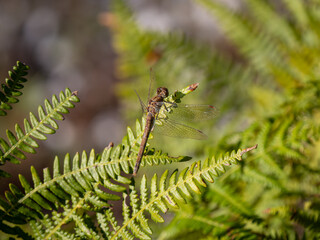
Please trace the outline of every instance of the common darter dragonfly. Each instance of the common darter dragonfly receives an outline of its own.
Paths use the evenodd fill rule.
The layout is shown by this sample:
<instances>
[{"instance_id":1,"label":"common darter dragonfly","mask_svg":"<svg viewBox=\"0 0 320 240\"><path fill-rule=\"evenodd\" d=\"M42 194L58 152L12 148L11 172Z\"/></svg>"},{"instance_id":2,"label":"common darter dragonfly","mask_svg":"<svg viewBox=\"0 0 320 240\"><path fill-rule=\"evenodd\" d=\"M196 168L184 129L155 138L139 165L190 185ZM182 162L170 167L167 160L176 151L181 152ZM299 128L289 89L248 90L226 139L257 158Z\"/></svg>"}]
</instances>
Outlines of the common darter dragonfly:
<instances>
[{"instance_id":1,"label":"common darter dragonfly","mask_svg":"<svg viewBox=\"0 0 320 240\"><path fill-rule=\"evenodd\" d=\"M149 136L151 131L164 135L173 137L184 138L198 139L200 140L208 138L202 131L180 123L179 121L197 121L208 120L216 116L218 110L214 107L209 105L202 105L182 104L178 103L183 96L195 90L199 84L197 83L189 86L169 96L168 88L162 87L157 88L157 95L151 98L149 97L148 101L147 105L144 104L136 91L136 93L139 99L141 106L146 118L146 122L137 158L133 173L133 176L136 176L140 165ZM149 96L150 96L150 87L149 89Z\"/></svg>"}]
</instances>

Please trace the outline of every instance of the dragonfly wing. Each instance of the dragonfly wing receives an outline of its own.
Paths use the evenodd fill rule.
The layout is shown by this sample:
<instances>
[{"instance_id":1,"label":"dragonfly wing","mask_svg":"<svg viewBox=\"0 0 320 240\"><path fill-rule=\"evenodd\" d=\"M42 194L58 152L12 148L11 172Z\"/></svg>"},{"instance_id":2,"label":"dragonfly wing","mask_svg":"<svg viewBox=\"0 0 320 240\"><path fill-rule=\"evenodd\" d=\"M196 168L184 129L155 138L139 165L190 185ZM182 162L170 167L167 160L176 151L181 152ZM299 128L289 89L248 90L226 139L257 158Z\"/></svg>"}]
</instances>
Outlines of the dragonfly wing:
<instances>
[{"instance_id":1,"label":"dragonfly wing","mask_svg":"<svg viewBox=\"0 0 320 240\"><path fill-rule=\"evenodd\" d=\"M150 69L150 80L149 84L148 97L148 102L151 97L151 91L153 90L153 86L152 86L155 81L155 71L154 73L152 66Z\"/></svg>"},{"instance_id":2,"label":"dragonfly wing","mask_svg":"<svg viewBox=\"0 0 320 240\"><path fill-rule=\"evenodd\" d=\"M169 119L164 119L166 120L156 120L156 124L154 127L154 133L172 137L183 138L188 138L202 140L206 139L207 137L203 132L199 130L183 124L177 122ZM158 125L157 122L161 124L162 125Z\"/></svg>"},{"instance_id":3,"label":"dragonfly wing","mask_svg":"<svg viewBox=\"0 0 320 240\"><path fill-rule=\"evenodd\" d=\"M217 116L218 112L219 112L218 109L212 106L208 105L201 105L185 104L181 104L174 103L170 104L167 104L167 110L168 110L167 114L170 119L179 120L183 120L191 122L207 120L209 120Z\"/></svg>"},{"instance_id":4,"label":"dragonfly wing","mask_svg":"<svg viewBox=\"0 0 320 240\"><path fill-rule=\"evenodd\" d=\"M146 112L147 110L147 108L143 101L141 99L139 95L136 90L134 90L139 100L142 111L142 112Z\"/></svg>"}]
</instances>

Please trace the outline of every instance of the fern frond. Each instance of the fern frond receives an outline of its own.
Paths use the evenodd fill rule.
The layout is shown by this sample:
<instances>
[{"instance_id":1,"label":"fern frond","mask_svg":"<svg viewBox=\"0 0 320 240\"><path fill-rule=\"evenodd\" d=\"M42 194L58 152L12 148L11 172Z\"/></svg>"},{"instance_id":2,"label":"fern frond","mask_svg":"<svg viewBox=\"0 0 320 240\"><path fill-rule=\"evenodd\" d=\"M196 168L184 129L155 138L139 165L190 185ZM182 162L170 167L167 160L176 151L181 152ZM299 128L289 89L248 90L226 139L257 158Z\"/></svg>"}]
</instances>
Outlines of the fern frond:
<instances>
[{"instance_id":1,"label":"fern frond","mask_svg":"<svg viewBox=\"0 0 320 240\"><path fill-rule=\"evenodd\" d=\"M22 188L23 186L25 193L24 195L14 184L10 184L10 192L6 192L7 203L2 201L0 204L5 210L1 216L1 221L7 216L11 216L15 212L19 212L27 218L36 219L42 216L42 209L48 209L57 208L67 200L76 197L82 196L86 193L94 192L100 198L95 200L94 196L86 195L86 201L92 203L93 201L96 206L108 206L106 200L120 199L115 195L101 191L100 188L103 184L99 182L101 176L99 175L98 181L94 181L92 175L88 173L89 169L96 174L100 166L100 173L103 164L99 165L96 161L90 161L91 166L87 164L88 160L95 158L95 154L92 150L88 159L86 152L82 153L81 162L81 168L79 164L80 158L79 154L76 154L73 159L73 168L70 170L70 157L68 154L65 156L63 174L60 170L60 165L58 157L55 159L54 166L53 178L51 177L48 169L44 169L43 174L44 182L41 182L38 174L33 167L31 170L33 181L33 187L23 176L19 176ZM119 186L117 188L112 185L112 191L123 191L123 187ZM104 188L110 186L110 182L108 185L108 175L106 175ZM122 183L129 180L123 177L119 179Z\"/></svg>"},{"instance_id":2,"label":"fern frond","mask_svg":"<svg viewBox=\"0 0 320 240\"><path fill-rule=\"evenodd\" d=\"M162 230L160 235L157 239L161 240L168 239L168 240L181 239L189 240L196 239L203 239L210 238L211 235L218 236L223 236L222 232L223 233L232 226L232 223L225 221L227 223L221 223L227 217L221 216L208 216L214 211L211 209L199 209L198 208L196 212L192 211L195 209L190 210L186 207L176 212L175 218L171 221L166 229Z\"/></svg>"},{"instance_id":3,"label":"fern frond","mask_svg":"<svg viewBox=\"0 0 320 240\"><path fill-rule=\"evenodd\" d=\"M249 60L249 64L261 75L270 81L269 86L274 80L281 87L289 89L295 86L307 83L318 75L314 68L318 63L318 54L320 50L318 42L319 30L315 26L319 24L320 20L312 10L318 4L314 2L303 6L304 2L299 0L294 3L288 1L284 1L289 10L287 15L283 14L272 6L272 3L260 0L256 1L246 0L246 7L249 9L248 14L242 13L236 13L222 4L208 0L198 0L201 4L218 18L223 27L226 34L234 43L245 57ZM308 29L307 33L301 34L302 29Z\"/></svg>"},{"instance_id":4,"label":"fern frond","mask_svg":"<svg viewBox=\"0 0 320 240\"><path fill-rule=\"evenodd\" d=\"M310 201L307 201L302 204L300 202L299 206L288 205L275 207L269 209L270 215L272 215L280 217L284 219L289 219L298 224L306 229L308 230L303 233L306 239L317 239L320 235L319 230L318 232L319 220L319 211L313 211L316 209L312 209L312 205ZM303 206L303 208L300 207Z\"/></svg>"},{"instance_id":5,"label":"fern frond","mask_svg":"<svg viewBox=\"0 0 320 240\"><path fill-rule=\"evenodd\" d=\"M11 78L6 78L5 81L7 83L1 84L2 91L0 91L0 116L4 116L7 114L6 110L11 110L12 108L11 104L13 104L19 102L18 98L16 98L23 94L20 90L24 87L23 85L27 80L27 79L23 77L26 76L29 69L29 66L26 65L18 61L17 60L16 66L13 67L13 71L9 71L9 77Z\"/></svg>"},{"instance_id":6,"label":"fern frond","mask_svg":"<svg viewBox=\"0 0 320 240\"><path fill-rule=\"evenodd\" d=\"M271 4L261 1L256 1L248 0L248 5L250 8L250 13L253 14L256 20L256 24L261 26L268 35L272 35L273 39L277 39L290 47L295 47L298 43L296 36L288 21L284 17L280 15L272 8ZM272 19L272 21L268 20Z\"/></svg>"},{"instance_id":7,"label":"fern frond","mask_svg":"<svg viewBox=\"0 0 320 240\"><path fill-rule=\"evenodd\" d=\"M243 133L244 138L241 139L240 146L247 144L252 144L253 139L259 146L256 156L261 160L255 162L263 172L276 176L277 179L288 179L288 172L284 171L283 167L286 163L282 159L288 159L291 161L295 161L304 166L306 163L306 155L305 148L309 146L310 148L310 137L312 136L315 142L319 139L318 133L313 130L318 129L317 124L311 120L307 120L307 118L301 118L299 113L291 115L275 116L264 121L257 121ZM293 102L290 107L295 104ZM309 160L307 164L311 164ZM251 138L251 141L246 140Z\"/></svg>"},{"instance_id":8,"label":"fern frond","mask_svg":"<svg viewBox=\"0 0 320 240\"><path fill-rule=\"evenodd\" d=\"M262 186L265 186L274 189L279 189L279 191L283 191L286 189L285 186L282 185L282 182L278 181L279 180L275 178L266 174L255 169L249 168L251 167L247 167L244 169L244 173L241 177L244 181L254 183L259 183L261 187ZM283 172L280 173L283 174Z\"/></svg>"},{"instance_id":9,"label":"fern frond","mask_svg":"<svg viewBox=\"0 0 320 240\"><path fill-rule=\"evenodd\" d=\"M78 102L79 100L75 92L73 93L67 88L64 92L60 92L58 100L57 95L53 95L51 104L46 98L44 105L45 105L45 109L41 106L39 106L38 111L38 118L31 112L29 120L24 119L24 130L17 123L15 126L15 134L11 131L7 129L7 136L8 142L4 139L0 137L0 144L2 151L0 148L0 161L2 165L6 161L10 161L14 163L18 163L21 162L17 159L27 159L23 152L32 153L36 153L35 149L38 145L35 139L42 140L46 140L45 134L53 134L58 129L58 125L55 120L63 120L64 118L62 114L66 114L69 113L68 108L73 108L74 106L72 102Z\"/></svg>"},{"instance_id":10,"label":"fern frond","mask_svg":"<svg viewBox=\"0 0 320 240\"><path fill-rule=\"evenodd\" d=\"M37 234L37 239L66 239L64 238L73 239L85 238L90 239L100 239L95 228L94 227L92 222L85 216L81 214L79 216L79 212L82 209L86 209L88 206L85 199L91 193L87 193L84 197L80 198L73 198L72 203L66 202L62 212L53 211L50 218L47 214L42 221L39 221L35 224L33 224L33 229ZM75 233L73 234L68 232L61 229L61 227L71 222L76 222Z\"/></svg>"},{"instance_id":11,"label":"fern frond","mask_svg":"<svg viewBox=\"0 0 320 240\"><path fill-rule=\"evenodd\" d=\"M44 169L43 174L43 182L35 169L32 166L31 171L33 183L31 185L23 176L19 176L21 185L25 192L23 194L16 185L10 184L10 191L6 192L6 201L0 201L0 205L4 210L0 216L0 221L9 220L15 221L19 216L23 219L39 219L43 218L43 210L47 210L51 211L65 205L66 201L77 199L82 202L81 208L87 211L99 211L107 207L111 207L109 201L117 201L121 199L116 193L126 191L125 185L131 183L131 180L121 174L125 173L129 174L132 172L137 156L137 149L142 136L142 126L138 120L136 124L137 130L135 133L128 127L128 135L123 139L122 144L114 147L111 145L104 149L101 155L96 155L93 149L88 155L85 151L80 155L78 152L72 159L68 153L62 162L63 168L61 172L60 162L57 156L55 159L52 178L48 169ZM169 163L183 160L187 157L171 157L161 152L152 149L147 152L144 164L154 165L161 163ZM44 225L39 228L34 225L40 236L47 233L41 233L41 229L46 230L50 229L50 223L48 226ZM75 215L71 220L85 226L81 219L77 219ZM100 219L106 221L112 220L112 214L106 219L100 215ZM150 233L146 222L143 228ZM138 221L146 221L146 219L140 216ZM130 194L131 199L134 203L134 195ZM64 225L68 221L62 221L60 225ZM144 205L148 201L145 198ZM114 225L116 232L116 221ZM125 230L123 234L127 235ZM15 215L18 211L19 215Z\"/></svg>"},{"instance_id":12,"label":"fern frond","mask_svg":"<svg viewBox=\"0 0 320 240\"><path fill-rule=\"evenodd\" d=\"M320 220L320 216L318 211L315 215L315 213L306 212L302 210L297 211L292 214L292 219L296 222L311 230L312 232L318 234L316 235L320 236L319 230Z\"/></svg>"},{"instance_id":13,"label":"fern frond","mask_svg":"<svg viewBox=\"0 0 320 240\"><path fill-rule=\"evenodd\" d=\"M97 216L97 221L101 230L100 229L101 234L104 239L109 239L111 235L112 230L111 232L109 225L109 222L111 222L111 219L106 216L108 216L107 211L111 209L107 209L101 212L98 212L96 216Z\"/></svg>"},{"instance_id":14,"label":"fern frond","mask_svg":"<svg viewBox=\"0 0 320 240\"><path fill-rule=\"evenodd\" d=\"M302 2L304 1L296 1L284 0L283 2L285 3L287 7L290 11L296 20L296 21L302 28L306 26L310 23L310 20L308 16L308 6L307 6Z\"/></svg>"},{"instance_id":15,"label":"fern frond","mask_svg":"<svg viewBox=\"0 0 320 240\"><path fill-rule=\"evenodd\" d=\"M227 154L217 159L213 158L202 161L196 162L189 168L184 169L178 176L178 170L174 171L169 177L166 170L159 180L156 173L151 180L150 193L148 202L147 204L146 177L144 175L141 184L141 192L140 205L135 190L131 187L130 200L132 207L132 212L124 199L123 210L124 221L122 227L113 235L111 239L114 239L125 236L129 238L137 237L143 239L151 239L150 236L151 232L145 217L145 212L149 213L154 221L163 221L163 219L159 213L159 210L164 213L168 211L171 208L178 208L194 194L201 194L201 189L207 187L207 182L214 183L214 179L226 171L225 166L229 166L233 164L237 164L241 159L242 154L257 147L258 146L244 150L238 150L237 153L233 151L231 154ZM124 194L124 198L125 200L128 194ZM129 236L127 230L131 232Z\"/></svg>"},{"instance_id":16,"label":"fern frond","mask_svg":"<svg viewBox=\"0 0 320 240\"><path fill-rule=\"evenodd\" d=\"M238 47L245 57L249 58L250 62L259 70L263 73L267 70L265 66L266 59L269 57L278 62L280 57L276 58L277 54L275 54L276 52L281 53L281 52L276 45L270 43L271 37L254 29L253 22L249 21L242 15L233 11L226 6L220 3L208 0L196 0L203 6L211 13L216 17L218 17L221 24L223 24L224 30L227 35Z\"/></svg>"},{"instance_id":17,"label":"fern frond","mask_svg":"<svg viewBox=\"0 0 320 240\"><path fill-rule=\"evenodd\" d=\"M231 189L227 187L219 186L219 184L215 184L215 185L210 187L210 194L220 198L222 201L220 202L224 205L226 205L243 216L245 216L248 218L258 218L254 216L254 212L250 208L248 204L241 200L241 198L236 195Z\"/></svg>"},{"instance_id":18,"label":"fern frond","mask_svg":"<svg viewBox=\"0 0 320 240\"><path fill-rule=\"evenodd\" d=\"M8 225L7 224L2 222L0 225L0 231L9 235L13 235L18 237L22 239L31 240L35 239L30 235L24 231L20 228L16 226L13 227Z\"/></svg>"},{"instance_id":19,"label":"fern frond","mask_svg":"<svg viewBox=\"0 0 320 240\"><path fill-rule=\"evenodd\" d=\"M63 211L61 212L53 211L51 216L45 215L43 219L36 221L32 221L32 228L38 240L39 239L66 239L64 238L73 239L77 239L81 238L90 239L101 239L98 231L93 222L85 212L86 211L98 211L97 215L100 220L100 224L103 216L99 211L109 205L104 205L98 206L96 202L89 204L91 202L87 200L92 196L92 192L88 192L82 197L73 197L71 202L67 201L63 207ZM72 233L62 230L62 226L65 226L73 222L75 223L75 227Z\"/></svg>"}]
</instances>

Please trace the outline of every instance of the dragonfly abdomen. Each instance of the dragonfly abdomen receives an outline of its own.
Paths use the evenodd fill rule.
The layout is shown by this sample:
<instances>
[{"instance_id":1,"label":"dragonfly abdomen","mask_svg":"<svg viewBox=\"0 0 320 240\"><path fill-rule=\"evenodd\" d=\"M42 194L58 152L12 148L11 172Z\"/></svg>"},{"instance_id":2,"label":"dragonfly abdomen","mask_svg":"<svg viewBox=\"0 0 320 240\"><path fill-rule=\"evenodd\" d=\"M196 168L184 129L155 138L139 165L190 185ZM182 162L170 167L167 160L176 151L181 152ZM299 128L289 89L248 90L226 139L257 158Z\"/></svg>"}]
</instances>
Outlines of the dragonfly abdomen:
<instances>
[{"instance_id":1,"label":"dragonfly abdomen","mask_svg":"<svg viewBox=\"0 0 320 240\"><path fill-rule=\"evenodd\" d=\"M154 123L155 118L153 113L149 112L148 112L146 120L146 123L140 146L138 154L136 163L134 168L133 175L135 177L139 169L140 163L142 159L147 142L148 139L152 128Z\"/></svg>"}]
</instances>

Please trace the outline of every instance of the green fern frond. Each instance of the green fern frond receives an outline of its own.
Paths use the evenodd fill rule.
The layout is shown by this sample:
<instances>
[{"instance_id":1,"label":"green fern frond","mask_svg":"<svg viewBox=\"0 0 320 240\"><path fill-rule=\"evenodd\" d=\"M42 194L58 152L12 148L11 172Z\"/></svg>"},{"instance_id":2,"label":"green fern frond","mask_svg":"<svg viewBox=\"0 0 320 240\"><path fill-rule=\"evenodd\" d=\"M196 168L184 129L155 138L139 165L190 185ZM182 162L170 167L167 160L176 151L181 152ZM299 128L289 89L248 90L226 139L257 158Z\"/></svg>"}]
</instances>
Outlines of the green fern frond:
<instances>
[{"instance_id":1,"label":"green fern frond","mask_svg":"<svg viewBox=\"0 0 320 240\"><path fill-rule=\"evenodd\" d=\"M159 210L165 214L170 208L178 208L190 198L192 197L192 194L201 194L201 189L207 187L207 182L214 183L214 179L226 171L225 166L229 166L233 164L237 164L241 159L242 154L246 152L246 150L238 150L237 153L233 152L217 159L213 158L200 162L201 161L193 163L191 167L184 169L178 176L178 171L174 171L169 177L166 170L158 180L157 174L154 175L151 181L149 200L147 196L147 183L146 176L144 175L141 182L141 190L140 205L136 191L132 188L129 196L132 209L131 211L125 200L128 194L124 194L123 211L124 221L122 227L113 235L111 239L115 239L119 237L131 239L135 237L143 239L151 239L150 236L151 232L144 214L147 212L151 215L151 219L158 222L163 222L163 217L159 214ZM128 236L128 229L131 232ZM248 151L256 147L248 149Z\"/></svg>"},{"instance_id":2,"label":"green fern frond","mask_svg":"<svg viewBox=\"0 0 320 240\"><path fill-rule=\"evenodd\" d=\"M181 211L177 211L174 219L170 222L169 227L166 227L166 229L162 230L160 235L157 239L161 240L168 239L166 240L183 239L187 240L198 239L203 239L210 238L211 235L218 236L223 236L223 233L232 226L232 223L225 221L226 216L207 216L214 211L208 208L204 209L197 209L196 212L187 208L183 208ZM226 222L225 224L221 222Z\"/></svg>"},{"instance_id":3,"label":"green fern frond","mask_svg":"<svg viewBox=\"0 0 320 240\"><path fill-rule=\"evenodd\" d=\"M81 155L81 167L80 164L80 155L76 154L73 159L73 168L70 170L70 156L67 154L64 159L64 165L63 174L60 170L60 163L58 158L55 159L54 165L53 178L51 177L48 169L45 169L43 173L44 182L41 182L38 174L33 167L31 170L33 181L33 187L23 176L19 176L22 188L23 186L25 193L24 195L14 184L10 184L10 192L6 192L7 202L2 201L1 205L5 210L1 216L2 221L6 216L10 216L15 212L19 212L27 218L38 218L42 216L42 209L52 210L52 208L57 208L67 200L73 197L77 197L85 195L87 193L94 192L100 199L96 200L89 195L86 195L86 201L93 202L98 206L102 204L108 206L105 200L111 200L120 199L115 195L101 191L100 188L103 184L99 182L101 176L99 175L98 181L94 181L94 176L100 172L104 171L105 172L103 164L98 165L95 161L96 157L94 151L91 151L89 158L85 152ZM116 187L109 182L108 176L106 173L105 183L104 187L110 187L114 191L123 191L123 187L120 186ZM121 183L128 183L128 179L123 177L119 179ZM88 172L90 168L91 173Z\"/></svg>"},{"instance_id":4,"label":"green fern frond","mask_svg":"<svg viewBox=\"0 0 320 240\"><path fill-rule=\"evenodd\" d=\"M284 219L286 218L291 220L297 224L298 224L304 227L308 230L303 233L305 239L317 239L320 235L319 230L318 232L319 220L319 211L313 211L316 209L312 209L311 204L312 206L311 201L307 201L303 203L305 204L300 204L300 206L291 206L293 205L280 206L269 209L270 214L275 216L279 216ZM304 209L300 209L302 205Z\"/></svg>"},{"instance_id":5,"label":"green fern frond","mask_svg":"<svg viewBox=\"0 0 320 240\"><path fill-rule=\"evenodd\" d=\"M9 235L13 235L18 237L22 239L28 240L32 240L35 238L24 231L20 228L16 226L13 227L8 225L4 223L1 223L0 226L0 231Z\"/></svg>"},{"instance_id":6,"label":"green fern frond","mask_svg":"<svg viewBox=\"0 0 320 240\"><path fill-rule=\"evenodd\" d=\"M96 155L93 149L89 155L84 151L81 155L77 153L72 159L68 153L62 162L63 168L62 172L58 157L55 158L52 178L48 168L44 169L43 174L43 182L35 169L32 166L31 171L33 183L31 185L21 174L19 177L21 185L25 192L21 192L15 185L10 184L10 191L6 192L6 201L0 201L0 205L4 210L0 216L0 221L8 221L12 218L13 222L18 216L22 219L39 219L43 218L42 210L47 210L51 211L65 205L65 202L71 199L75 199L82 200L83 209L96 211L110 206L109 201L117 201L121 199L116 193L126 191L125 185L129 184L131 180L121 174L126 173L131 174L137 157L137 149L143 133L143 127L138 120L136 126L137 129L135 134L129 127L127 136L123 139L122 144L114 147L110 145L100 154ZM153 165L161 163L169 163L186 159L186 157L171 157L161 152L152 149L147 151L143 164ZM46 230L50 229L50 225L44 226L37 230L42 237L40 229ZM19 215L14 216L18 211ZM62 226L66 222L61 222ZM141 221L145 218L139 218Z\"/></svg>"},{"instance_id":7,"label":"green fern frond","mask_svg":"<svg viewBox=\"0 0 320 240\"><path fill-rule=\"evenodd\" d=\"M285 238L290 236L295 240L296 228L296 223L293 222L292 215L293 217L292 209L296 209L296 206L283 209L281 215L275 215L268 211L275 206L282 206L288 204L291 206L293 201L300 206L301 201L292 199L309 199L311 204L317 201L313 198L319 191L319 187L317 184L317 174L319 173L318 162L319 158L313 156L319 141L319 122L311 120L313 116L308 112L317 112L318 106L317 100L314 100L312 106L308 105L302 117L300 112L291 111L291 114L287 114L288 109L295 109L295 102L301 102L297 94L294 102L286 103L283 106L284 115L277 114L276 116L257 122L245 132L245 143L250 143L250 141L257 141L259 148L255 157L256 160L249 165L247 161L243 168L235 167L230 171L220 180L225 180L224 184L227 186L233 186L233 192L239 190L239 202L243 199L249 200L256 204L250 208L255 209L255 214L261 217L267 215L269 218L264 218L252 229L257 229L265 235L265 238ZM305 237L313 239L316 235L312 229L313 223L317 222L317 218L304 219L302 215L299 223L305 230ZM216 196L215 201L225 205L226 199L231 199L226 197L217 198L220 194L215 194L214 189L220 186L215 184L209 194ZM313 216L311 209L304 209L302 213L306 216ZM244 213L240 213L244 223L248 218ZM233 207L233 202L229 201L227 207ZM239 215L228 212L232 218ZM256 232L252 232L252 236L257 236ZM258 210L261 204L263 209ZM220 207L220 212L224 209ZM241 144L244 144L240 138ZM232 196L232 192L228 195ZM236 208L232 208L236 212Z\"/></svg>"},{"instance_id":8,"label":"green fern frond","mask_svg":"<svg viewBox=\"0 0 320 240\"><path fill-rule=\"evenodd\" d=\"M297 211L292 214L292 219L296 222L311 230L312 232L318 234L316 235L320 236L319 230L320 220L320 216L318 211L315 215L315 213L306 212L302 210Z\"/></svg>"},{"instance_id":9,"label":"green fern frond","mask_svg":"<svg viewBox=\"0 0 320 240\"><path fill-rule=\"evenodd\" d=\"M16 66L13 67L13 71L9 71L9 77L11 78L6 78L5 81L7 83L1 84L2 91L0 91L0 116L4 116L7 114L6 110L11 110L12 108L11 104L13 104L19 102L18 98L16 98L23 94L20 90L24 87L23 84L28 80L23 77L27 75L27 71L30 70L28 66L18 61L17 60Z\"/></svg>"},{"instance_id":10,"label":"green fern frond","mask_svg":"<svg viewBox=\"0 0 320 240\"><path fill-rule=\"evenodd\" d=\"M279 189L279 191L283 191L286 189L279 180L275 178L257 170L249 167L247 167L244 169L244 173L241 177L244 181L254 183L259 183L260 185L261 186L265 186L274 189ZM283 174L283 172L280 173Z\"/></svg>"},{"instance_id":11,"label":"green fern frond","mask_svg":"<svg viewBox=\"0 0 320 240\"><path fill-rule=\"evenodd\" d=\"M296 102L300 102L300 96L293 101L287 100L282 107L286 114L282 115L278 114L262 121L257 121L241 135L245 138L239 138L240 146L244 146L244 144L252 144L253 140L259 145L259 149L257 151L257 155L260 160L256 162L256 163L262 171L277 177L279 179L288 179L288 172L284 172L283 166L287 163L283 159L287 159L290 161L294 161L300 164L306 164L305 160L308 156L306 155L305 148L313 146L309 143L311 137L315 143L319 138L319 134L317 130L319 128L317 123L306 117L302 117L300 112L293 113L289 115L287 113L287 108L292 108ZM307 108L304 108L306 112L315 110L319 106L318 102ZM308 99L312 101L315 94Z\"/></svg>"},{"instance_id":12,"label":"green fern frond","mask_svg":"<svg viewBox=\"0 0 320 240\"><path fill-rule=\"evenodd\" d=\"M112 182L110 182L111 177L108 173L112 167L112 155L120 160L121 153L112 154L118 152L117 148L109 147L98 158L92 150L88 157L84 151L82 155L76 154L73 159L72 170L70 166L70 156L67 154L64 160L64 173L60 172L59 159L55 159L53 179L46 168L44 172L44 182L42 183L37 172L32 167L33 187L28 183L24 177L20 176L21 185L25 190L25 195L11 183L10 188L11 192L6 192L7 202L3 201L0 206L7 211L2 213L2 221L9 220L8 216L16 217L14 213L19 212L23 219L38 219L37 222L33 221L31 225L37 239L59 238L59 239L67 237L71 239L84 238L99 239L100 235L85 212L90 211L97 212L100 226L102 226L101 233L113 240L120 236L125 239L133 239L133 235L142 239L149 239L152 233L147 217L143 214L147 211L155 222L164 221L158 210L165 212L171 207L177 208L188 198L192 197L192 193L200 193L201 186L206 187L205 181L213 182L215 178L225 171L225 166L238 163L242 154L252 149L234 152L216 160L214 158L205 160L204 163L198 162L182 171L177 178L178 171L174 171L169 178L167 170L159 180L155 174L151 181L151 191L148 198L147 178L143 177L140 187L141 193L140 199L132 182L127 178L113 174ZM124 224L119 226L113 215L108 202L114 200L119 200L118 195L100 190L98 186L102 186L112 191L122 192L126 189L118 183L131 183L129 195L124 194L123 205ZM76 223L75 233L71 234L60 228L71 222ZM63 206L63 212L59 213L54 210L50 219L48 215L43 216L42 209L53 210ZM125 202L128 195L131 207ZM110 225L113 229L110 233Z\"/></svg>"},{"instance_id":13,"label":"green fern frond","mask_svg":"<svg viewBox=\"0 0 320 240\"><path fill-rule=\"evenodd\" d=\"M313 9L317 7L317 2L311 2L307 4L300 0L291 3L291 1L283 0L284 4L284 9L288 8L287 14L281 14L279 10L270 2L266 2L261 0L255 1L248 0L244 2L249 12L237 13L220 3L208 0L198 0L199 3L215 16L219 18L219 22L223 25L223 29L228 36L248 60L250 65L255 69L260 76L263 75L264 79L268 78L269 86L274 80L281 87L289 89L296 86L304 84L317 77L318 73L316 69L320 49L318 43L319 29L315 26L319 25L320 20L318 14Z\"/></svg>"},{"instance_id":14,"label":"green fern frond","mask_svg":"<svg viewBox=\"0 0 320 240\"><path fill-rule=\"evenodd\" d=\"M267 70L265 66L266 59L271 58L279 63L279 58L276 59L277 46L270 43L271 38L266 34L260 32L255 29L252 21L248 21L244 16L231 10L226 6L220 3L208 0L198 0L198 2L206 8L210 13L214 14L214 16L219 18L220 23L223 24L225 32L228 36L238 47L245 57L248 57L251 63L259 70L263 73ZM282 51L278 51L279 53Z\"/></svg>"},{"instance_id":15,"label":"green fern frond","mask_svg":"<svg viewBox=\"0 0 320 240\"><path fill-rule=\"evenodd\" d=\"M82 155L81 165L82 169L80 172L91 172L91 177L82 175L87 184L91 184L91 189L84 190L81 192L77 191L77 197L66 188L66 180L64 184L61 183L62 179L66 179L70 172L66 164L64 175L57 175L52 179L59 183L64 192L70 195L72 202L66 202L63 206L64 211L61 214L54 211L51 219L47 216L32 225L38 239L46 239L54 237L60 239L66 237L73 239L78 237L94 239L99 239L101 234L106 236L110 239L134 239L134 237L142 239L151 239L152 232L145 214L148 212L152 220L158 222L163 222L163 219L159 212L166 212L171 208L177 208L189 198L192 198L193 193L199 194L202 188L207 186L206 182L213 182L213 180L225 171L225 167L234 164L241 160L241 156L246 152L256 148L255 147L231 153L217 159L207 159L203 162L195 162L191 167L184 170L178 175L178 171L174 171L169 177L167 171L158 179L156 173L151 180L150 192L148 194L147 181L146 176L143 176L140 186L140 198L134 186L134 182L130 182L129 195L124 192L122 201L123 207L122 211L124 220L123 224L119 226L107 201L114 200L109 198L109 193L104 193L108 198L104 199L99 195L94 187L95 183L92 170L100 173L102 166L107 167L106 163L101 156L101 161L95 162L95 166L90 166L86 163L90 161L86 154ZM94 227L92 222L87 217L86 211L96 211L99 224L102 228L100 232ZM70 234L60 229L62 226L71 222L75 222L75 234ZM72 183L69 178L69 187L74 186L75 177ZM71 174L76 176L75 169L80 170L76 167ZM90 155L91 157L95 156L93 150ZM45 183L47 186L51 185L50 181ZM32 200L36 199L35 194L33 194ZM34 209L37 207L28 205ZM85 177L90 177L90 181ZM44 207L39 204L39 208ZM59 168L56 164L55 169ZM129 200L130 205L126 204ZM101 183L101 174L99 177ZM26 194L31 196L30 192ZM40 192L39 188L36 192Z\"/></svg>"},{"instance_id":16,"label":"green fern frond","mask_svg":"<svg viewBox=\"0 0 320 240\"><path fill-rule=\"evenodd\" d=\"M298 42L295 34L289 23L285 18L280 15L273 9L271 5L266 2L260 1L254 1L250 0L247 1L250 8L250 13L253 14L256 20L256 24L261 26L268 35L272 35L272 39L278 39L278 41L288 45L291 48L297 46ZM272 21L268 20L272 19Z\"/></svg>"},{"instance_id":17,"label":"green fern frond","mask_svg":"<svg viewBox=\"0 0 320 240\"><path fill-rule=\"evenodd\" d=\"M64 238L73 239L77 239L81 238L90 239L100 239L95 228L93 223L90 219L83 215L78 213L83 209L90 208L90 206L86 204L86 199L91 193L87 193L84 197L80 198L73 198L72 203L66 202L62 212L53 211L51 217L47 215L40 221L32 223L32 227L34 232L36 233L37 239L66 239ZM75 233L70 233L61 229L61 227L70 223L71 222L75 222L76 226L74 230Z\"/></svg>"},{"instance_id":18,"label":"green fern frond","mask_svg":"<svg viewBox=\"0 0 320 240\"><path fill-rule=\"evenodd\" d=\"M237 218L240 223L244 224L244 229L236 228L235 234L247 231L252 238L259 237L261 233L264 238L278 239L288 238L297 239L297 223L304 231L304 236L308 239L318 238L312 227L317 221L319 214L308 208L294 211L291 209L298 209L302 202L307 201L311 204L317 201L315 197L319 191L318 181L319 167L318 169L319 156L317 151L319 142L319 121L315 120L319 113L318 84L311 83L293 90L278 108L278 113L257 121L243 133L237 136L238 142L233 142L232 146L237 145L252 144L253 140L259 144L253 163L247 162L241 167L236 167L231 170L220 179L224 188L232 190L217 194L214 190L222 184L215 184L206 196L214 196L210 200L219 204L215 212L217 214L222 213L231 218ZM251 204L244 209L253 209L254 214L259 217L254 219L259 221L252 225L250 217L239 211L234 203L239 204L245 200ZM297 214L297 220L292 220L294 215ZM275 209L282 214L274 214ZM198 203L207 206L203 201ZM290 206L285 209L281 206ZM225 192L230 193L225 196ZM228 208L224 207L227 203ZM197 207L194 211L198 211Z\"/></svg>"},{"instance_id":19,"label":"green fern frond","mask_svg":"<svg viewBox=\"0 0 320 240\"><path fill-rule=\"evenodd\" d=\"M27 159L23 152L32 153L36 153L35 149L38 145L35 139L42 140L46 140L45 134L53 134L58 127L58 125L55 120L63 120L64 118L62 114L66 114L69 113L68 108L73 108L74 106L72 102L78 102L79 100L77 96L76 97L76 92L72 93L69 89L66 89L65 92L61 92L58 99L56 95L53 95L51 104L46 98L44 103L45 107L39 106L38 109L38 118L31 112L29 120L24 119L24 130L17 123L15 126L15 134L9 130L6 131L8 142L4 139L0 137L0 144L2 151L0 148L0 161L2 165L6 161L10 161L14 163L18 163L21 162L17 159Z\"/></svg>"},{"instance_id":20,"label":"green fern frond","mask_svg":"<svg viewBox=\"0 0 320 240\"><path fill-rule=\"evenodd\" d=\"M234 192L229 188L225 186L220 186L219 184L215 184L210 187L210 195L214 196L214 198L220 198L221 200L220 202L224 205L225 205L247 218L256 218L258 217L254 216L254 212L250 209L249 204L240 199L240 195L238 198L237 196L235 192Z\"/></svg>"}]
</instances>

